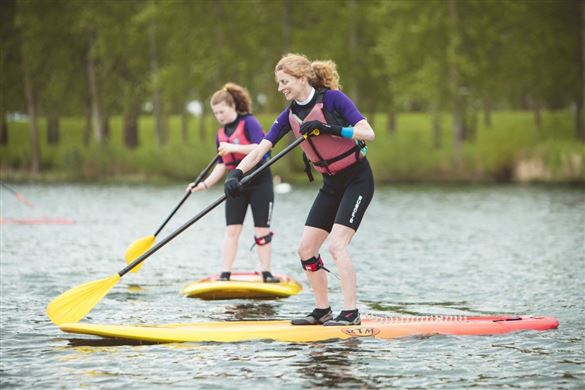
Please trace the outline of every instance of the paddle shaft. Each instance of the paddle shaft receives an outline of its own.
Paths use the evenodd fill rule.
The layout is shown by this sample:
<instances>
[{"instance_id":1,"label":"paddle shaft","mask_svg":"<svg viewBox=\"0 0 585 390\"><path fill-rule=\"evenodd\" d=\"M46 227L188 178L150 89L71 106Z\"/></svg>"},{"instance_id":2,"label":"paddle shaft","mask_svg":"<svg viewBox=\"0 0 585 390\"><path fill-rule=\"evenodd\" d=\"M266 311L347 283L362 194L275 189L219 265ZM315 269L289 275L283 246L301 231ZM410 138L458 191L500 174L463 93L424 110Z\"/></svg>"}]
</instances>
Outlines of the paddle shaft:
<instances>
[{"instance_id":1,"label":"paddle shaft","mask_svg":"<svg viewBox=\"0 0 585 390\"><path fill-rule=\"evenodd\" d=\"M16 195L17 194L19 193L14 189L3 182L1 182L1 185Z\"/></svg>"},{"instance_id":2,"label":"paddle shaft","mask_svg":"<svg viewBox=\"0 0 585 390\"><path fill-rule=\"evenodd\" d=\"M34 208L34 205L29 201L20 193L10 186L4 183L5 182L0 182L1 185L10 191L15 195L17 200L29 207Z\"/></svg>"},{"instance_id":3,"label":"paddle shaft","mask_svg":"<svg viewBox=\"0 0 585 390\"><path fill-rule=\"evenodd\" d=\"M188 191L174 209L171 213L157 230L154 234L155 238L165 226L191 194L191 191ZM194 181L196 187L207 175L210 170L217 161L219 159L219 155L216 155Z\"/></svg>"},{"instance_id":4,"label":"paddle shaft","mask_svg":"<svg viewBox=\"0 0 585 390\"><path fill-rule=\"evenodd\" d=\"M174 231L145 253L133 261L118 273L121 278L123 276L154 253L160 249L170 241L180 234L219 205L228 197L224 194L187 222L176 230ZM245 186L264 170L276 162L306 139L305 137L299 137L276 155L247 176L241 180L241 185Z\"/></svg>"}]
</instances>

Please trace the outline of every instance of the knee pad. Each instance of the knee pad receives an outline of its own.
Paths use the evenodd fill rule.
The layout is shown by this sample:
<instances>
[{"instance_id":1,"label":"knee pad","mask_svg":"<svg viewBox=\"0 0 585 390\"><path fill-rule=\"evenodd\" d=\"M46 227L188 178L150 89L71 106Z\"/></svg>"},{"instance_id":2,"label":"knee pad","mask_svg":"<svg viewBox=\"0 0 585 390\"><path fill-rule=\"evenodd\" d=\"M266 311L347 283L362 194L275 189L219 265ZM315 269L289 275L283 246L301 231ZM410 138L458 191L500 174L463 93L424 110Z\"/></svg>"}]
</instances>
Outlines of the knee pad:
<instances>
[{"instance_id":1,"label":"knee pad","mask_svg":"<svg viewBox=\"0 0 585 390\"><path fill-rule=\"evenodd\" d=\"M302 268L307 271L314 272L318 271L319 269L323 269L327 270L324 266L323 261L320 255L316 256L318 257L313 257L309 259L305 260L301 260Z\"/></svg>"},{"instance_id":2,"label":"knee pad","mask_svg":"<svg viewBox=\"0 0 585 390\"><path fill-rule=\"evenodd\" d=\"M270 233L264 236L260 237L258 237L254 236L255 241L252 245L250 249L251 251L255 245L262 246L269 244L272 240L272 236L275 234L272 232L268 232Z\"/></svg>"},{"instance_id":3,"label":"knee pad","mask_svg":"<svg viewBox=\"0 0 585 390\"><path fill-rule=\"evenodd\" d=\"M255 241L255 244L261 246L265 245L271 242L272 240L272 236L275 234L272 232L268 232L270 233L266 235L261 237L254 237Z\"/></svg>"}]
</instances>

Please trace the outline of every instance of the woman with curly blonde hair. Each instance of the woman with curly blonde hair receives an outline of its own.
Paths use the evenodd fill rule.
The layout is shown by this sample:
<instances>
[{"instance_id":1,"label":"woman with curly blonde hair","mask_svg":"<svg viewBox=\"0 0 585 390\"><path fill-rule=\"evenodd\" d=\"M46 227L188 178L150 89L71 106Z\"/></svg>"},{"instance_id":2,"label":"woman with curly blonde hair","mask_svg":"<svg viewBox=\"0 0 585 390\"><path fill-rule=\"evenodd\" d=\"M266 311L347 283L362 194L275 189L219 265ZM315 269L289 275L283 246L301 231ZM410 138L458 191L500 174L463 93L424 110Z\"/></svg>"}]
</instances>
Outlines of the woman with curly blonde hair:
<instances>
[{"instance_id":1,"label":"woman with curly blonde hair","mask_svg":"<svg viewBox=\"0 0 585 390\"><path fill-rule=\"evenodd\" d=\"M348 252L348 247L359 226L374 193L374 183L371 169L365 156L366 150L365 141L373 141L375 137L373 129L348 96L339 90L339 76L334 61L309 61L305 56L297 54L287 54L275 66L275 77L279 90L291 104L279 115L264 138L238 165L228 176L225 183L225 192L228 197L237 197L244 190L240 181L284 135L291 131L297 136L307 136L301 147L316 171L322 174L323 183L306 220L298 251L302 266L305 271L315 297L315 308L309 315L291 320L293 325L320 325L333 326L361 324L356 295L356 274ZM343 297L343 309L335 319L329 303L326 268L320 254L321 247L328 237L329 241L328 250L339 272ZM306 172L312 178L309 167Z\"/></svg>"}]
</instances>

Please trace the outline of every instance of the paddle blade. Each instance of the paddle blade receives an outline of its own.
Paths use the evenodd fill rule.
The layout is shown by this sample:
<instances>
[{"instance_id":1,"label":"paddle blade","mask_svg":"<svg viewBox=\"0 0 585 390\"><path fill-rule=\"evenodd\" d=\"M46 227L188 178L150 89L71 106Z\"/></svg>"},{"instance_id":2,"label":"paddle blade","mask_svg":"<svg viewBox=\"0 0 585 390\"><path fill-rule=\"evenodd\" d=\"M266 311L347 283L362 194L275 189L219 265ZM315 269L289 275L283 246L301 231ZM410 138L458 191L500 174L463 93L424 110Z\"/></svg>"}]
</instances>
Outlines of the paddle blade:
<instances>
[{"instance_id":1,"label":"paddle blade","mask_svg":"<svg viewBox=\"0 0 585 390\"><path fill-rule=\"evenodd\" d=\"M77 322L83 318L109 291L120 279L119 274L114 274L113 276L95 281L89 282L71 289L53 299L47 306L47 314L51 321L57 325L69 322Z\"/></svg>"},{"instance_id":2,"label":"paddle blade","mask_svg":"<svg viewBox=\"0 0 585 390\"><path fill-rule=\"evenodd\" d=\"M155 241L156 237L154 235L150 235L137 240L131 244L125 252L125 256L126 264L129 264L147 251L152 246ZM141 263L132 269L131 272L138 272L144 263Z\"/></svg>"},{"instance_id":3,"label":"paddle blade","mask_svg":"<svg viewBox=\"0 0 585 390\"><path fill-rule=\"evenodd\" d=\"M26 199L23 195L17 192L16 195L17 200L29 207L34 208L33 204Z\"/></svg>"}]
</instances>

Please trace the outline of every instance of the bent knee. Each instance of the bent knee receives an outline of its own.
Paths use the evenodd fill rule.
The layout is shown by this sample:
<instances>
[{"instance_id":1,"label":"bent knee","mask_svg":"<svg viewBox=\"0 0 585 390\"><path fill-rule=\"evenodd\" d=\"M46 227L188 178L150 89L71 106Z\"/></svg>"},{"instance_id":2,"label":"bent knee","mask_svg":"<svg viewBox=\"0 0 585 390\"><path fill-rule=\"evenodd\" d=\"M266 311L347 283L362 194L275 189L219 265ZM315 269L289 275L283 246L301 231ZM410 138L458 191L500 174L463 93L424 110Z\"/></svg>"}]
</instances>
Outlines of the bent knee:
<instances>
[{"instance_id":1,"label":"bent knee","mask_svg":"<svg viewBox=\"0 0 585 390\"><path fill-rule=\"evenodd\" d=\"M297 253L300 259L306 260L317 255L317 249L310 245L304 242L301 242L297 250Z\"/></svg>"},{"instance_id":2,"label":"bent knee","mask_svg":"<svg viewBox=\"0 0 585 390\"><path fill-rule=\"evenodd\" d=\"M347 245L341 242L337 241L331 241L328 246L328 251L335 260L347 252Z\"/></svg>"}]
</instances>

